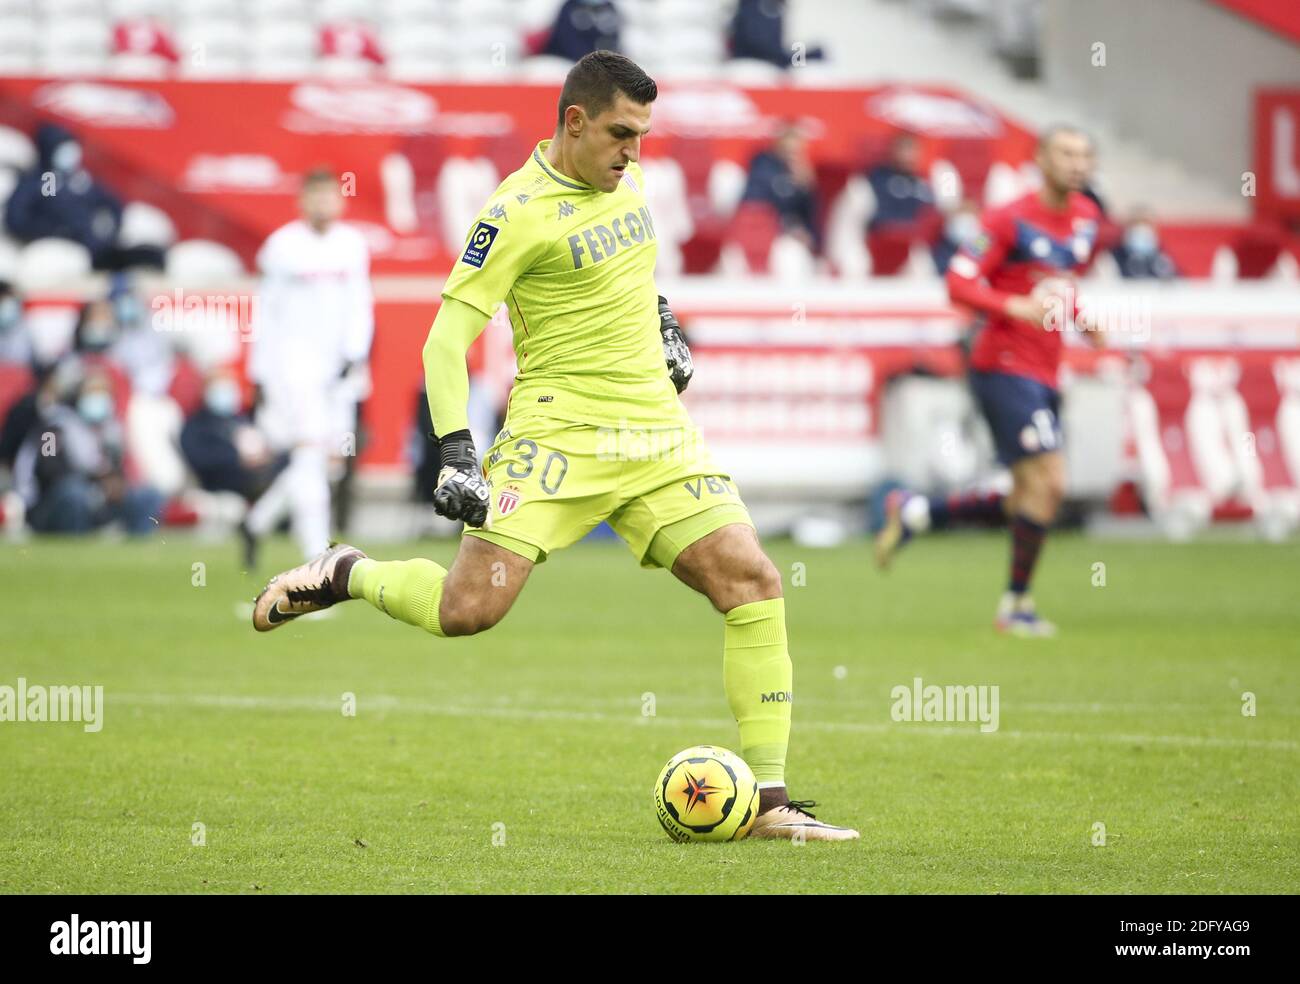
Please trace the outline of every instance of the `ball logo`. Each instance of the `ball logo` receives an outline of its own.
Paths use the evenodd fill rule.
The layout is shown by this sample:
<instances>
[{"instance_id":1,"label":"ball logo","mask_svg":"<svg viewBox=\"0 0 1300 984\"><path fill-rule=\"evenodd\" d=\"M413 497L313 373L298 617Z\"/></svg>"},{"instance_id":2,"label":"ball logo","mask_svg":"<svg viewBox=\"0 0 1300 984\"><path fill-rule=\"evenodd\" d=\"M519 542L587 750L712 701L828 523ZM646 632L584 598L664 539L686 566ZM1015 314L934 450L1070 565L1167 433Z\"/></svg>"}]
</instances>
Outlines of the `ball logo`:
<instances>
[{"instance_id":1,"label":"ball logo","mask_svg":"<svg viewBox=\"0 0 1300 984\"><path fill-rule=\"evenodd\" d=\"M480 221L470 236L468 244L462 257L462 261L477 268L481 268L486 257L499 232L498 227L493 226L488 223Z\"/></svg>"}]
</instances>

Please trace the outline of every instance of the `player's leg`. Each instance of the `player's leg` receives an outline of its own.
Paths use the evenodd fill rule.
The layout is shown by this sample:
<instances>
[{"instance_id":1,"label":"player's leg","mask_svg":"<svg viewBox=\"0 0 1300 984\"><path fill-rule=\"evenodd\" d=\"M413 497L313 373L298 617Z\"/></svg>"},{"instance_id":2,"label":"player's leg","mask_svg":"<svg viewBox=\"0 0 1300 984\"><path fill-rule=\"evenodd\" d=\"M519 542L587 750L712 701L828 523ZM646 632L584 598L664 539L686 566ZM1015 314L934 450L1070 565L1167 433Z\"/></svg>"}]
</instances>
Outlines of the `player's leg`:
<instances>
[{"instance_id":1,"label":"player's leg","mask_svg":"<svg viewBox=\"0 0 1300 984\"><path fill-rule=\"evenodd\" d=\"M857 833L825 824L806 812L811 803L791 803L786 792L784 771L791 724L792 666L787 643L781 576L762 548L748 513L730 476L711 472L715 465L696 434L669 458L629 469L629 483L635 495L610 516L610 522L645 568L662 567L707 598L724 617L723 662L724 687L740 732L742 758L751 766L760 785L760 811L751 837L790 837L802 835L812 839L852 839Z\"/></svg>"},{"instance_id":2,"label":"player's leg","mask_svg":"<svg viewBox=\"0 0 1300 984\"><path fill-rule=\"evenodd\" d=\"M443 637L470 635L493 627L509 612L535 562L513 549L472 536L464 536L450 571L428 558L380 562L345 544L334 545L307 563L273 577L254 603L253 623L259 631L268 631L292 619L353 599L363 599L389 616Z\"/></svg>"},{"instance_id":3,"label":"player's leg","mask_svg":"<svg viewBox=\"0 0 1300 984\"><path fill-rule=\"evenodd\" d=\"M759 813L750 836L762 838L790 838L801 834L809 839L832 840L857 839L857 831L822 822L809 812L814 802L791 802L785 785L785 763L791 727L793 669L788 648L781 576L762 548L754 528L747 522L732 522L702 536L683 548L669 567L676 578L706 596L724 618L723 685L740 732L742 755L758 779L760 794ZM669 539L689 538L690 519L665 527Z\"/></svg>"},{"instance_id":4,"label":"player's leg","mask_svg":"<svg viewBox=\"0 0 1300 984\"><path fill-rule=\"evenodd\" d=\"M1012 466L1013 490L1008 499L1011 514L1010 527L1011 546L1009 579L1006 592L999 607L997 623L1001 630L1021 635L1045 636L1053 634L1054 626L1038 616L1030 594L1030 584L1044 542L1065 494L1065 457L1058 451L1040 453L1022 458Z\"/></svg>"},{"instance_id":5,"label":"player's leg","mask_svg":"<svg viewBox=\"0 0 1300 984\"><path fill-rule=\"evenodd\" d=\"M422 628L435 635L450 637L476 634L495 626L510 610L534 566L533 560L505 547L474 536L464 536L450 571L427 559L382 562L367 558L357 560L350 574L349 596L364 599L394 618Z\"/></svg>"},{"instance_id":6,"label":"player's leg","mask_svg":"<svg viewBox=\"0 0 1300 984\"><path fill-rule=\"evenodd\" d=\"M894 489L887 494L884 506L884 521L875 538L874 551L877 566L886 569L898 551L919 534L970 526L997 527L1005 525L1008 520L1006 496L996 491L964 491L941 497L930 497L904 489Z\"/></svg>"},{"instance_id":7,"label":"player's leg","mask_svg":"<svg viewBox=\"0 0 1300 984\"><path fill-rule=\"evenodd\" d=\"M1007 588L999 604L995 624L999 630L1022 636L1051 636L1056 628L1037 614L1029 589L1041 548L1065 494L1065 468L1059 420L1059 396L1056 391L1033 380L1002 374L978 374L982 407L994 434L1000 460L1010 468L1014 486L1005 504L1010 534L1010 569Z\"/></svg>"}]
</instances>

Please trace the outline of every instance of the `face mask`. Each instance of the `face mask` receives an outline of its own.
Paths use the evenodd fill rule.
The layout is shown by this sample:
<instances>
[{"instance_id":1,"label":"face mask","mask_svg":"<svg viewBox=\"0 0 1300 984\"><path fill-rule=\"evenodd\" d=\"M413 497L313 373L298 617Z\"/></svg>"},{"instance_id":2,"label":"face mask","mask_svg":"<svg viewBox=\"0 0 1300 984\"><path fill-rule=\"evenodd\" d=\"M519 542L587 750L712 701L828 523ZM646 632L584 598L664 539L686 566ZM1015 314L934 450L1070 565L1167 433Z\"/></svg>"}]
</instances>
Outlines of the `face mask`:
<instances>
[{"instance_id":1,"label":"face mask","mask_svg":"<svg viewBox=\"0 0 1300 984\"><path fill-rule=\"evenodd\" d=\"M116 323L124 328L131 328L136 326L140 321L141 308L138 299L132 293L123 293L116 296L112 301Z\"/></svg>"},{"instance_id":2,"label":"face mask","mask_svg":"<svg viewBox=\"0 0 1300 984\"><path fill-rule=\"evenodd\" d=\"M18 326L21 320L22 305L18 299L10 294L0 299L0 335Z\"/></svg>"},{"instance_id":3,"label":"face mask","mask_svg":"<svg viewBox=\"0 0 1300 984\"><path fill-rule=\"evenodd\" d=\"M111 322L87 322L83 327L81 337L82 346L86 351L100 352L108 348L114 340L115 332L115 325Z\"/></svg>"},{"instance_id":4,"label":"face mask","mask_svg":"<svg viewBox=\"0 0 1300 984\"><path fill-rule=\"evenodd\" d=\"M979 234L981 227L978 218L970 214L958 214L949 218L945 226L945 232L948 239L958 245L965 245L975 239Z\"/></svg>"},{"instance_id":5,"label":"face mask","mask_svg":"<svg viewBox=\"0 0 1300 984\"><path fill-rule=\"evenodd\" d=\"M209 409L214 413L221 416L232 416L239 411L241 400L239 388L235 383L227 381L218 381L209 385L205 392L205 402Z\"/></svg>"},{"instance_id":6,"label":"face mask","mask_svg":"<svg viewBox=\"0 0 1300 984\"><path fill-rule=\"evenodd\" d=\"M77 409L83 419L92 424L102 423L111 415L113 408L113 401L111 395L105 390L92 390L82 394L78 400Z\"/></svg>"},{"instance_id":7,"label":"face mask","mask_svg":"<svg viewBox=\"0 0 1300 984\"><path fill-rule=\"evenodd\" d=\"M1155 253L1158 247L1158 241L1154 229L1148 225L1135 225L1126 230L1124 237L1124 243L1130 253L1146 256Z\"/></svg>"},{"instance_id":8,"label":"face mask","mask_svg":"<svg viewBox=\"0 0 1300 984\"><path fill-rule=\"evenodd\" d=\"M65 141L55 148L51 156L51 165L56 171L69 172L77 170L80 166L82 158L82 152L80 144L75 141Z\"/></svg>"}]
</instances>

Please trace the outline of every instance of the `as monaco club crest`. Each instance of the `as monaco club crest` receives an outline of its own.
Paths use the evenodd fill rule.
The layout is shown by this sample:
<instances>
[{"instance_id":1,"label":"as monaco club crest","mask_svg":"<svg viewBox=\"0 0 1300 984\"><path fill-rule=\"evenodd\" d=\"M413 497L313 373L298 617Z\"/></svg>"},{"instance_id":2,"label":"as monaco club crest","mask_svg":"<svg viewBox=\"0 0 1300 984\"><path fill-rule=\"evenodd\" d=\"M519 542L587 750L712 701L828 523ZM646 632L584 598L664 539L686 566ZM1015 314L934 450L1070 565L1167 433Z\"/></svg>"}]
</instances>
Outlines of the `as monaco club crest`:
<instances>
[{"instance_id":1,"label":"as monaco club crest","mask_svg":"<svg viewBox=\"0 0 1300 984\"><path fill-rule=\"evenodd\" d=\"M509 514L516 508L520 501L518 487L512 484L502 489L498 495L497 508L499 515L504 516Z\"/></svg>"}]
</instances>

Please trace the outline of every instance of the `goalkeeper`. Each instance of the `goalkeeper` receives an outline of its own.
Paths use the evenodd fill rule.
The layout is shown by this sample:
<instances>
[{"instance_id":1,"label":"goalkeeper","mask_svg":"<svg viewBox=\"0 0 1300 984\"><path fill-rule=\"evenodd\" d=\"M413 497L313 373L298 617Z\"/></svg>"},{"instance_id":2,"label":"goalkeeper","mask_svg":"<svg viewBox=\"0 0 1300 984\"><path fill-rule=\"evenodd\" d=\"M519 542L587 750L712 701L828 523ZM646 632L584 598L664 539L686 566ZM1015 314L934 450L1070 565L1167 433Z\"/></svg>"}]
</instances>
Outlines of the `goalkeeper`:
<instances>
[{"instance_id":1,"label":"goalkeeper","mask_svg":"<svg viewBox=\"0 0 1300 984\"><path fill-rule=\"evenodd\" d=\"M760 783L760 813L749 836L849 840L858 832L819 821L787 795L784 771L791 722L792 666L787 647L781 576L764 552L734 481L714 461L679 398L694 369L674 314L654 285L656 234L637 160L657 93L654 81L624 56L597 50L576 63L562 87L555 136L538 144L521 168L506 178L482 210L443 289L441 304L423 351L430 410L443 463L433 505L439 514L467 525L450 571L428 559L378 561L347 545L334 546L307 564L273 577L255 603L254 626L262 632L347 599L363 599L395 619L445 638L489 630L507 614L534 566L607 520L644 568L662 567L707 598L724 617L723 676L729 703L739 725L742 755ZM502 429L481 460L468 431L466 351L502 302L508 310L519 369Z\"/></svg>"}]
</instances>

